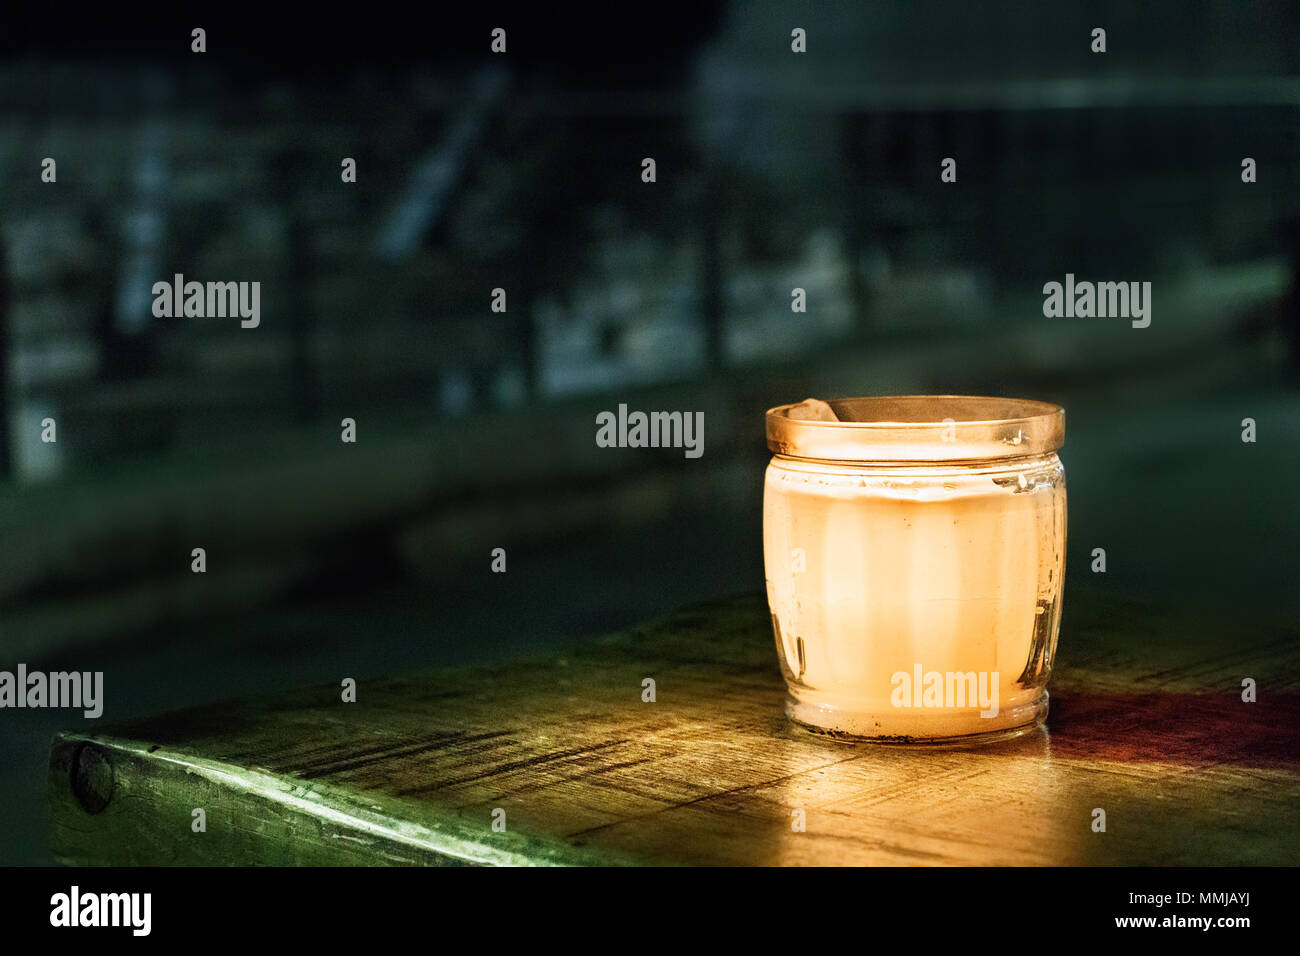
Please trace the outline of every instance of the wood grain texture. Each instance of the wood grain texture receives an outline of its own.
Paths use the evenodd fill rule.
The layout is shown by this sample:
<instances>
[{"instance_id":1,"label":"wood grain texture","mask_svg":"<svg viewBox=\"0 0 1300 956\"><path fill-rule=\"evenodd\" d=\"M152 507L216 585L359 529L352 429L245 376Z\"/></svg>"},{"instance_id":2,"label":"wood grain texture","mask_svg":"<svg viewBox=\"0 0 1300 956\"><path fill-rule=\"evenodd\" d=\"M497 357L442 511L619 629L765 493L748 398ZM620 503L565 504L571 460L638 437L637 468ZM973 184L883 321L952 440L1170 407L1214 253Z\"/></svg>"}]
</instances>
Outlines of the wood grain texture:
<instances>
[{"instance_id":1,"label":"wood grain texture","mask_svg":"<svg viewBox=\"0 0 1300 956\"><path fill-rule=\"evenodd\" d=\"M65 862L101 864L796 864L800 865L1293 864L1300 862L1300 642L1286 630L1227 633L1233 623L1191 614L1177 617L1085 594L1068 598L1048 730L978 749L843 745L789 725L765 603L754 596L697 608L576 647L488 668L453 670L360 685L356 704L342 704L337 686L181 712L91 734L62 733L52 748L50 786L54 851ZM1259 702L1241 702L1241 678L1259 681ZM191 832L191 810L206 811L207 833ZM1107 832L1091 831L1093 808L1107 810ZM656 680L657 702L642 703L642 679ZM490 828L493 808L506 810L506 832ZM791 828L795 808L806 813L806 833Z\"/></svg>"}]
</instances>

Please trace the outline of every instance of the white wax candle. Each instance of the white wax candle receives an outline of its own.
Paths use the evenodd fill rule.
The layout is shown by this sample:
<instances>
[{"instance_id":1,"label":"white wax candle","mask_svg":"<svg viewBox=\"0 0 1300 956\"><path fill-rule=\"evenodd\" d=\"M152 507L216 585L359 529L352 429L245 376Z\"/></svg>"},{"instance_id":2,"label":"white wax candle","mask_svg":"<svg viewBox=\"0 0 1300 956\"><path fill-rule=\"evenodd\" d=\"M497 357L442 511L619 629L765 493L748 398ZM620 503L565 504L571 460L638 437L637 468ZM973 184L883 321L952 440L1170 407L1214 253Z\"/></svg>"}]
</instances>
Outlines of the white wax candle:
<instances>
[{"instance_id":1,"label":"white wax candle","mask_svg":"<svg viewBox=\"0 0 1300 956\"><path fill-rule=\"evenodd\" d=\"M973 467L929 466L870 469L775 458L767 471L764 522L768 596L797 719L833 731L869 737L939 738L998 731L1032 722L1043 701L1041 657L1053 651L1064 557L1065 496L1060 461L1052 456Z\"/></svg>"}]
</instances>

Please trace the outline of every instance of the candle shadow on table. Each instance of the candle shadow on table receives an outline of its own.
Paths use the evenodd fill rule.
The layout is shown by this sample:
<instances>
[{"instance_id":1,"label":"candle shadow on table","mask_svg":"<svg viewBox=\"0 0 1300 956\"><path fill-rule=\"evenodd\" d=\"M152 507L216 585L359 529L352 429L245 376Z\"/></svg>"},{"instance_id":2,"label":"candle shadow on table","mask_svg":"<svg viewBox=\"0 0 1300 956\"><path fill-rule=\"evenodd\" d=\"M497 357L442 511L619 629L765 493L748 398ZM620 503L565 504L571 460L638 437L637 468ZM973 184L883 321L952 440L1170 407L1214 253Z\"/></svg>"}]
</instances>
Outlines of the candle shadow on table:
<instances>
[{"instance_id":1,"label":"candle shadow on table","mask_svg":"<svg viewBox=\"0 0 1300 956\"><path fill-rule=\"evenodd\" d=\"M1254 703L1244 703L1238 693L1116 693L1077 691L1053 693L1049 725L1052 757L1059 759L1172 764L1200 767L1223 765L1300 772L1300 693L1269 693Z\"/></svg>"}]
</instances>

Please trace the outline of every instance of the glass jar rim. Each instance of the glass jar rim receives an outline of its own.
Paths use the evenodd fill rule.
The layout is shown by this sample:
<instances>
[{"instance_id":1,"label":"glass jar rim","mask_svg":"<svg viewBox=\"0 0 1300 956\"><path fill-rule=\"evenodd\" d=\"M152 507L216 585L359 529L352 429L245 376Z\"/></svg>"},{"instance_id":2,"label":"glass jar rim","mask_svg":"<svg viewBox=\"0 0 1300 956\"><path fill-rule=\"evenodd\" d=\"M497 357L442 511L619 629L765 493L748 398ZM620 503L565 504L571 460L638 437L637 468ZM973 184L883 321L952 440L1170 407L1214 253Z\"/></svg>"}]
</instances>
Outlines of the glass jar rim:
<instances>
[{"instance_id":1,"label":"glass jar rim","mask_svg":"<svg viewBox=\"0 0 1300 956\"><path fill-rule=\"evenodd\" d=\"M1030 457L1056 452L1064 443L1064 408L1055 404L1028 399L961 395L899 395L858 397L826 400L834 412L851 420L829 421L790 417L790 411L804 403L793 403L772 408L766 412L767 445L776 454L796 458L837 461L896 462L975 461Z\"/></svg>"}]
</instances>

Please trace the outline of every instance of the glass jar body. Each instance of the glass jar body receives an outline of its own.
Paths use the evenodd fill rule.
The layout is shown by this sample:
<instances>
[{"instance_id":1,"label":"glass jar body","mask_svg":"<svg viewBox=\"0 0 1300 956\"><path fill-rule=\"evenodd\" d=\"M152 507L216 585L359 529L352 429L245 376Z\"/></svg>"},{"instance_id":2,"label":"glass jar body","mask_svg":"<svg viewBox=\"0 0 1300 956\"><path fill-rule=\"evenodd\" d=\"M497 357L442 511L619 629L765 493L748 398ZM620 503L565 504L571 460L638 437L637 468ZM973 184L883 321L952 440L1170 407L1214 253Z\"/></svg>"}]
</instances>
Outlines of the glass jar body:
<instances>
[{"instance_id":1,"label":"glass jar body","mask_svg":"<svg viewBox=\"0 0 1300 956\"><path fill-rule=\"evenodd\" d=\"M1032 727L1047 715L1047 691L1060 622L1066 534L1065 472L1055 452L1027 457L972 462L864 463L774 456L765 474L764 553L768 600L792 718L814 730L851 737L893 741L940 741L977 735L1003 735Z\"/></svg>"}]
</instances>

